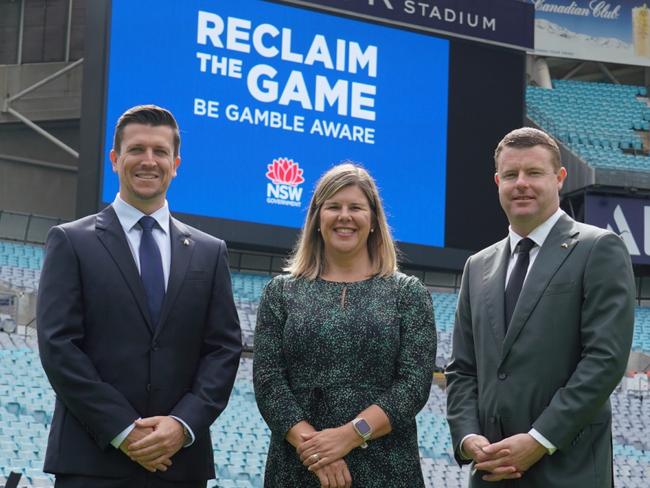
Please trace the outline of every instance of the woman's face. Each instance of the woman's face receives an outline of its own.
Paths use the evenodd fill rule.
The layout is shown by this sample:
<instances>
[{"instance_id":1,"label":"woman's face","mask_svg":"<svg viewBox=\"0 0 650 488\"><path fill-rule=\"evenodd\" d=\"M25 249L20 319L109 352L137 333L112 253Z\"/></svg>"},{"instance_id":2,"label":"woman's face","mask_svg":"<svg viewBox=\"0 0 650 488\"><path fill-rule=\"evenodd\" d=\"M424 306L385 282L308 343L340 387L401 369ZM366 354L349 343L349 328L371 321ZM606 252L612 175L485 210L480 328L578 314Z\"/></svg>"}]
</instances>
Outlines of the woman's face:
<instances>
[{"instance_id":1,"label":"woman's face","mask_svg":"<svg viewBox=\"0 0 650 488\"><path fill-rule=\"evenodd\" d=\"M347 258L367 254L367 243L372 224L372 213L369 202L361 189L354 184L341 189L329 199L324 202L320 210L319 225L324 244L326 254L331 257L341 256Z\"/></svg>"}]
</instances>

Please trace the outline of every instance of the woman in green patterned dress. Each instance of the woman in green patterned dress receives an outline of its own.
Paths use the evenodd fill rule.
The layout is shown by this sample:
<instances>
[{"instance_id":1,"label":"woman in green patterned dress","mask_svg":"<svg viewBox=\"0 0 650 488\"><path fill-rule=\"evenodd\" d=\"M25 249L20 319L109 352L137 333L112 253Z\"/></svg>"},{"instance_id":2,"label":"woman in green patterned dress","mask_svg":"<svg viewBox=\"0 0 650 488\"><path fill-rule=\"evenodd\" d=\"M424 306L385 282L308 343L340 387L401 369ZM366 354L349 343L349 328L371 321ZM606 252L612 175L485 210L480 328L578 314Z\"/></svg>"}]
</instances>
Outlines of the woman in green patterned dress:
<instances>
[{"instance_id":1,"label":"woman in green patterned dress","mask_svg":"<svg viewBox=\"0 0 650 488\"><path fill-rule=\"evenodd\" d=\"M289 274L275 277L266 287L259 306L254 346L254 385L258 406L272 433L265 474L265 488L350 487L415 488L424 486L419 457L415 415L425 404L429 394L435 361L436 334L430 294L418 280L398 272L395 248L375 183L366 170L353 164L341 164L326 172L317 183L302 233L287 269Z\"/></svg>"}]
</instances>

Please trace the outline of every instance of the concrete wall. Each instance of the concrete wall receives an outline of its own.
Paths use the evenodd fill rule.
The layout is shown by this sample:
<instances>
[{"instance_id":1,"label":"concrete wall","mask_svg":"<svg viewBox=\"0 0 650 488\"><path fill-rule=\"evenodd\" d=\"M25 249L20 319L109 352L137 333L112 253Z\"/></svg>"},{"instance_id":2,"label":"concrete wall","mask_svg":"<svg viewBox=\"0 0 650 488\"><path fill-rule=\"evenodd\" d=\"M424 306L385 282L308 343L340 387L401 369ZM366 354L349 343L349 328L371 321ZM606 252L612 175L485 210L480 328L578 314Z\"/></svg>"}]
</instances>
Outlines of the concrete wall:
<instances>
[{"instance_id":1,"label":"concrete wall","mask_svg":"<svg viewBox=\"0 0 650 488\"><path fill-rule=\"evenodd\" d=\"M0 124L0 209L56 217L68 220L74 218L76 201L78 160L23 124ZM79 120L68 121L48 122L38 124L73 148L79 149Z\"/></svg>"},{"instance_id":2,"label":"concrete wall","mask_svg":"<svg viewBox=\"0 0 650 488\"><path fill-rule=\"evenodd\" d=\"M10 106L33 121L78 119L80 115L83 66L79 65L71 70L28 93L16 100L10 102ZM16 121L13 116L3 111L5 100L64 68L73 63L44 63L17 65L0 65L0 123Z\"/></svg>"},{"instance_id":3,"label":"concrete wall","mask_svg":"<svg viewBox=\"0 0 650 488\"><path fill-rule=\"evenodd\" d=\"M77 66L11 102L7 99L71 65L71 63L59 62L0 66L0 210L14 211L67 219L74 219L77 189L78 159L19 121L8 109L15 110L78 152L80 141L80 125L81 87L83 72L82 65Z\"/></svg>"}]
</instances>

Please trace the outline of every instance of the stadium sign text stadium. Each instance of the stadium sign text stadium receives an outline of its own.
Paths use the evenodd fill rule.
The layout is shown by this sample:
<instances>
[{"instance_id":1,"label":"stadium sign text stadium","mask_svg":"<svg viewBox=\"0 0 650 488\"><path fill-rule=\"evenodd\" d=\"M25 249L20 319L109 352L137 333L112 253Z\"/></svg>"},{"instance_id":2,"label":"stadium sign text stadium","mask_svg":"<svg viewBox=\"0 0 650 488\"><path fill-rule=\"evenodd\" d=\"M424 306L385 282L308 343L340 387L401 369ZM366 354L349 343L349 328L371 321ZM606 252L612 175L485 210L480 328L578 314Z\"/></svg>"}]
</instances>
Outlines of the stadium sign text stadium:
<instances>
[{"instance_id":1,"label":"stadium sign text stadium","mask_svg":"<svg viewBox=\"0 0 650 488\"><path fill-rule=\"evenodd\" d=\"M482 41L522 49L532 49L534 44L533 30L534 18L534 9L533 4L516 0L491 0L487 2L478 2L474 0L295 0L280 0L286 3L314 7L322 10L346 14L396 25Z\"/></svg>"}]
</instances>

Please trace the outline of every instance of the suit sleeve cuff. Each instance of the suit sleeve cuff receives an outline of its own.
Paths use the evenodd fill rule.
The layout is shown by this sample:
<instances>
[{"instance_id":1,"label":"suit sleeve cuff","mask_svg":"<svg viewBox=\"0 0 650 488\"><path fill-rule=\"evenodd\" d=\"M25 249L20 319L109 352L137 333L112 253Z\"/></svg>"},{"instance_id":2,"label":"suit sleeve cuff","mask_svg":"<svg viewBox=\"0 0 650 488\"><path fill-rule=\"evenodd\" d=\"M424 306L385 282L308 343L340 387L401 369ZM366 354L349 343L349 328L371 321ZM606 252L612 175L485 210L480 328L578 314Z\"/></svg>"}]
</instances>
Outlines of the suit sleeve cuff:
<instances>
[{"instance_id":1,"label":"suit sleeve cuff","mask_svg":"<svg viewBox=\"0 0 650 488\"><path fill-rule=\"evenodd\" d=\"M178 417L171 415L171 417L181 423L184 428L186 435L185 441L183 445L184 448L187 447L191 446L194 442L195 440L195 436L192 430L185 421Z\"/></svg>"},{"instance_id":2,"label":"suit sleeve cuff","mask_svg":"<svg viewBox=\"0 0 650 488\"><path fill-rule=\"evenodd\" d=\"M111 445L116 449L119 449L121 445L135 427L135 423L132 423L121 432L111 441Z\"/></svg>"},{"instance_id":3,"label":"suit sleeve cuff","mask_svg":"<svg viewBox=\"0 0 650 488\"><path fill-rule=\"evenodd\" d=\"M464 442L469 438L477 435L478 434L471 433L462 438L462 439L459 445L459 455L461 459L467 461L471 461L472 459L471 457L466 454L463 448Z\"/></svg>"},{"instance_id":4,"label":"suit sleeve cuff","mask_svg":"<svg viewBox=\"0 0 650 488\"><path fill-rule=\"evenodd\" d=\"M533 428L527 433L543 446L547 450L549 455L551 455L558 449L553 444L540 433L535 429Z\"/></svg>"}]
</instances>

